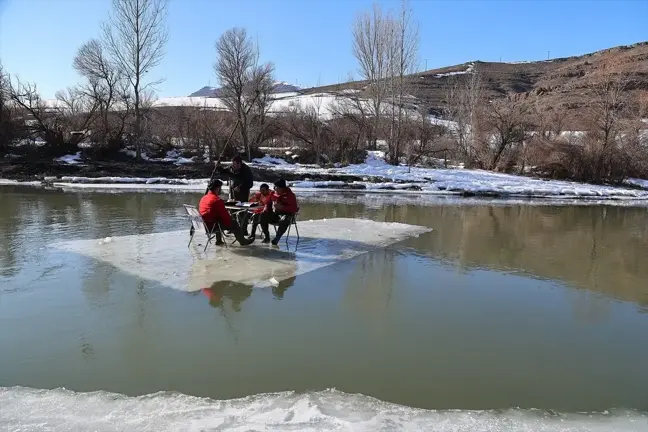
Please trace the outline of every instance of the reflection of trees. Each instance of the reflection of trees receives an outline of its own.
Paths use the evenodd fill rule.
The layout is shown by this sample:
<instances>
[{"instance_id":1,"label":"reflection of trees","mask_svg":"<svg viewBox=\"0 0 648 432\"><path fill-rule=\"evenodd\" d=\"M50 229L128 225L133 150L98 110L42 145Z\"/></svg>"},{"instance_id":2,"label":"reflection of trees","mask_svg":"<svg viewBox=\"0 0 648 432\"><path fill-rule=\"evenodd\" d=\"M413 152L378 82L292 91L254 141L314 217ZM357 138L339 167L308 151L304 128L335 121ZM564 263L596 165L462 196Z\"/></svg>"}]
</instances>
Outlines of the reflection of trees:
<instances>
[{"instance_id":1,"label":"reflection of trees","mask_svg":"<svg viewBox=\"0 0 648 432\"><path fill-rule=\"evenodd\" d=\"M18 244L18 236L21 234L18 228L21 224L21 215L23 212L20 202L15 193L12 192L13 189L5 188L0 188L0 276L9 277L18 273L19 269L17 263L15 252Z\"/></svg>"},{"instance_id":2,"label":"reflection of trees","mask_svg":"<svg viewBox=\"0 0 648 432\"><path fill-rule=\"evenodd\" d=\"M98 306L107 300L111 285L113 281L113 276L118 272L116 268L103 262L94 260L87 260L89 266L83 273L82 289L87 301L94 306Z\"/></svg>"},{"instance_id":3,"label":"reflection of trees","mask_svg":"<svg viewBox=\"0 0 648 432\"><path fill-rule=\"evenodd\" d=\"M538 206L518 205L504 206L470 205L408 206L389 205L378 208L368 208L359 203L344 204L318 203L303 207L301 220L340 217L367 217L375 221L398 222L432 227L433 233L406 240L400 244L428 253L436 258L457 263L464 268L483 267L507 271L521 271L543 278L563 281L572 285L643 305L648 305L648 291L645 287L648 276L648 267L644 262L648 252L648 213L646 209L608 206ZM598 308L596 301L588 301L591 309Z\"/></svg>"},{"instance_id":4,"label":"reflection of trees","mask_svg":"<svg viewBox=\"0 0 648 432\"><path fill-rule=\"evenodd\" d=\"M648 277L648 266L641 265L642 258L648 255L648 232L645 209L591 206L582 207L518 206L501 207L493 206L457 206L453 207L422 207L418 212L426 215L426 224L436 230L430 235L408 240L407 244L441 259L455 260L465 267L485 267L503 270L516 270L529 273L539 277L564 281L576 286L644 305L648 304L648 292L645 288L645 281ZM417 224L417 216L408 218L407 222Z\"/></svg>"},{"instance_id":5,"label":"reflection of trees","mask_svg":"<svg viewBox=\"0 0 648 432\"><path fill-rule=\"evenodd\" d=\"M387 312L392 295L392 291L396 283L396 259L389 250L379 250L371 253L364 254L353 261L354 265L352 272L346 280L345 298L347 304L359 313L379 323L385 323L384 317Z\"/></svg>"}]
</instances>

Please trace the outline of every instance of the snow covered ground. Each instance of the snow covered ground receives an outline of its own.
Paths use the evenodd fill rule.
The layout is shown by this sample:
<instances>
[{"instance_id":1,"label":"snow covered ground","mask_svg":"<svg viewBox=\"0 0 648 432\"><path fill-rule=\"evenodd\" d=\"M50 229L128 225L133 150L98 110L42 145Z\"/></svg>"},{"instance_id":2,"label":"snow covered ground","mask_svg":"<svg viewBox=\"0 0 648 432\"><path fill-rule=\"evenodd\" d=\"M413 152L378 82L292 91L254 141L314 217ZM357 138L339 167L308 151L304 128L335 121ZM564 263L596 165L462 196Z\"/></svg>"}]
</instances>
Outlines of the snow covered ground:
<instances>
[{"instance_id":1,"label":"snow covered ground","mask_svg":"<svg viewBox=\"0 0 648 432\"><path fill-rule=\"evenodd\" d=\"M331 182L303 180L291 183L295 189L336 189L355 188L368 191L400 191L409 190L421 193L442 194L481 195L511 197L533 197L611 199L648 199L648 191L617 187L594 185L563 181L545 180L479 170L453 169L440 169L387 165L378 153L369 153L365 163L341 168L319 168L311 166L303 167L299 165L268 164L264 161L256 160L255 164L280 172L288 172L301 174L305 176L317 174L330 174L362 177L363 181L344 182L340 181ZM377 183L370 180L380 178L389 180ZM648 187L648 181L643 185Z\"/></svg>"},{"instance_id":2,"label":"snow covered ground","mask_svg":"<svg viewBox=\"0 0 648 432\"><path fill-rule=\"evenodd\" d=\"M550 198L554 200L635 201L648 199L648 180L632 179L627 182L632 188L595 185L564 181L546 180L479 170L457 169L441 169L387 165L384 161L384 152L369 152L365 163L337 168L322 168L312 165L290 164L281 159L268 156L252 161L251 166L281 173L299 174L304 180L288 182L296 192L351 191L370 193L397 194L482 196L506 198ZM172 179L166 178L102 177L94 178L69 176L60 178L46 178L55 187L66 189L107 190L105 189L138 191L155 190L174 190L192 192L204 191L208 179ZM314 175L321 177L332 176L339 177L334 181L311 180ZM262 182L255 182L256 189Z\"/></svg>"}]
</instances>

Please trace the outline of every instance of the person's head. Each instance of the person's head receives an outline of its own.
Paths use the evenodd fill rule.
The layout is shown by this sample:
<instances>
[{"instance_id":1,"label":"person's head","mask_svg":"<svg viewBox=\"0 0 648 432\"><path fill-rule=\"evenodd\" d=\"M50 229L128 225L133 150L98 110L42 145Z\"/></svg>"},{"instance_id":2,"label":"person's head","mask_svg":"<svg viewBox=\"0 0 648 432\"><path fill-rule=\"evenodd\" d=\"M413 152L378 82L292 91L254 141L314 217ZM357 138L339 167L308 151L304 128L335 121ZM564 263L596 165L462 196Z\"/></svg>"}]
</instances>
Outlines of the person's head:
<instances>
[{"instance_id":1,"label":"person's head","mask_svg":"<svg viewBox=\"0 0 648 432\"><path fill-rule=\"evenodd\" d=\"M242 164L242 159L240 155L236 155L232 160L232 168L233 166L234 170L238 170L241 168Z\"/></svg>"},{"instance_id":2,"label":"person's head","mask_svg":"<svg viewBox=\"0 0 648 432\"><path fill-rule=\"evenodd\" d=\"M281 194L285 192L287 188L287 185L285 180L284 179L280 179L274 182L275 191L279 194Z\"/></svg>"},{"instance_id":3,"label":"person's head","mask_svg":"<svg viewBox=\"0 0 648 432\"><path fill-rule=\"evenodd\" d=\"M270 192L270 190L269 185L264 183L260 187L260 193L265 196L267 196Z\"/></svg>"},{"instance_id":4,"label":"person's head","mask_svg":"<svg viewBox=\"0 0 648 432\"><path fill-rule=\"evenodd\" d=\"M218 179L213 179L209 182L208 187L209 191L217 195L219 195L221 191L222 186L222 182Z\"/></svg>"}]
</instances>

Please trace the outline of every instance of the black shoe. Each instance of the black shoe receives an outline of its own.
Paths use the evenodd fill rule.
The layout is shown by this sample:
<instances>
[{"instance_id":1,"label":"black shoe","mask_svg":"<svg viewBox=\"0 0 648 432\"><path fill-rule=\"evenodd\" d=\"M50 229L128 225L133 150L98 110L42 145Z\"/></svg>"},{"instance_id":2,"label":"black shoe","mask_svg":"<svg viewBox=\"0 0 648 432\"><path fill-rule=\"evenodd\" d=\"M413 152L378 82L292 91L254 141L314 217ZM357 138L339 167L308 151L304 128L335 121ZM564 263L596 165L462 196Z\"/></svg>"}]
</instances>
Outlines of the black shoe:
<instances>
[{"instance_id":1,"label":"black shoe","mask_svg":"<svg viewBox=\"0 0 648 432\"><path fill-rule=\"evenodd\" d=\"M220 246L224 245L224 241L222 240L217 240L215 243L216 246Z\"/></svg>"},{"instance_id":2,"label":"black shoe","mask_svg":"<svg viewBox=\"0 0 648 432\"><path fill-rule=\"evenodd\" d=\"M270 243L270 241L269 237L264 237L264 240L263 238L262 243L266 244L269 243Z\"/></svg>"},{"instance_id":3,"label":"black shoe","mask_svg":"<svg viewBox=\"0 0 648 432\"><path fill-rule=\"evenodd\" d=\"M277 246L279 241L278 239L273 239L271 243L272 243L273 246Z\"/></svg>"}]
</instances>

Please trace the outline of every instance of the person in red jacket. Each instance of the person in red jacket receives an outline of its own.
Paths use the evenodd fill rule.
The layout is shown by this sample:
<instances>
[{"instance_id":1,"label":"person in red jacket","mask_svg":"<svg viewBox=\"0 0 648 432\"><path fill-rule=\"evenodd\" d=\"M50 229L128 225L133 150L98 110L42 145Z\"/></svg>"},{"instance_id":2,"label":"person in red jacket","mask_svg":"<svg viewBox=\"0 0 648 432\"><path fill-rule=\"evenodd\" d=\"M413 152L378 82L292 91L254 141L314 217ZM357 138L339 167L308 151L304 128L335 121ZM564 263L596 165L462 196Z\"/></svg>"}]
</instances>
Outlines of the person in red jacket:
<instances>
[{"instance_id":1,"label":"person in red jacket","mask_svg":"<svg viewBox=\"0 0 648 432\"><path fill-rule=\"evenodd\" d=\"M271 243L276 246L290 224L291 218L298 210L298 203L295 195L287 185L284 179L280 179L274 183L275 189L262 214L261 213L260 223L264 236L263 243L270 243L269 228L269 223L277 224L277 232L275 237Z\"/></svg>"},{"instance_id":2,"label":"person in red jacket","mask_svg":"<svg viewBox=\"0 0 648 432\"><path fill-rule=\"evenodd\" d=\"M260 187L259 191L254 194L250 199L250 202L257 203L260 205L252 209L253 213L258 214L262 213L267 204L271 198L272 193L267 183L263 183Z\"/></svg>"},{"instance_id":3,"label":"person in red jacket","mask_svg":"<svg viewBox=\"0 0 648 432\"><path fill-rule=\"evenodd\" d=\"M254 239L254 232L251 238L245 238L242 233L237 223L231 216L227 210L224 201L220 198L220 194L222 186L222 182L217 179L212 179L208 186L209 191L201 199L199 205L199 213L210 231L216 230L216 245L223 245L223 240L220 232L217 228L217 225L220 225L221 229L229 231L234 234L241 245L251 244Z\"/></svg>"}]
</instances>

